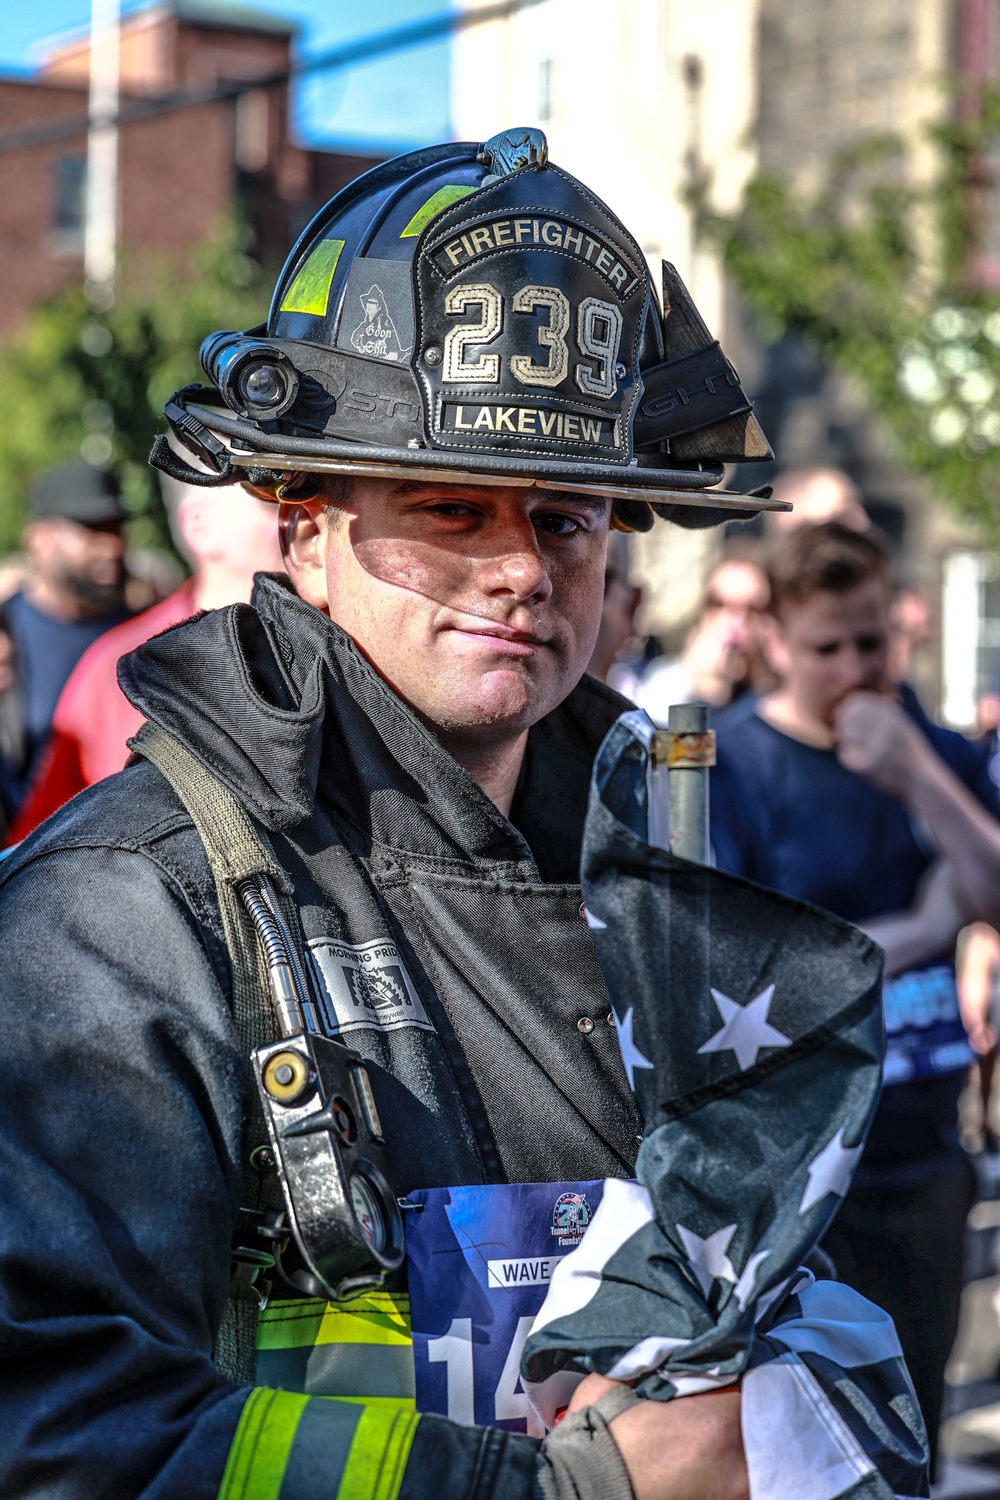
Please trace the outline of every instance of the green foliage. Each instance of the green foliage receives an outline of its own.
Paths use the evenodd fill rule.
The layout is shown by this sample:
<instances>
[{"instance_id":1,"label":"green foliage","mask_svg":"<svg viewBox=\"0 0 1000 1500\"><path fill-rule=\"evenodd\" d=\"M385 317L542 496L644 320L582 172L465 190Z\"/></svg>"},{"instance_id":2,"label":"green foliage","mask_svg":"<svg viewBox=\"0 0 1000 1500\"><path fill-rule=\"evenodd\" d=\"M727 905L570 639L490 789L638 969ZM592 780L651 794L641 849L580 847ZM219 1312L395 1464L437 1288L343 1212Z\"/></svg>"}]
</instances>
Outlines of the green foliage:
<instances>
[{"instance_id":1,"label":"green foliage","mask_svg":"<svg viewBox=\"0 0 1000 1500\"><path fill-rule=\"evenodd\" d=\"M700 234L717 245L726 268L756 314L765 338L796 333L820 349L831 366L851 377L894 440L902 462L928 479L932 491L983 525L995 541L1000 540L1000 295L975 284L969 273L981 240L982 215L995 207L982 168L1000 133L1000 93L991 90L931 129L938 167L931 181L919 182L912 145L890 136L870 140L834 159L819 190L800 194L773 174L762 173L749 183L741 210L729 218L710 209L704 184L691 190Z\"/></svg>"},{"instance_id":2,"label":"green foliage","mask_svg":"<svg viewBox=\"0 0 1000 1500\"><path fill-rule=\"evenodd\" d=\"M135 518L130 525L130 539L137 544L171 547L158 484L146 460L155 433L163 430L162 406L176 388L199 378L198 351L201 340L215 329L244 327L260 321L266 312L269 287L262 269L247 255L244 231L228 222L198 248L184 268L148 261L125 266L114 306L101 316L89 309L81 287L72 287L34 311L16 335L0 351L0 389L3 393L3 416L0 425L0 552L17 546L23 518L24 497L33 480L50 467L82 456L91 462L120 464L125 502Z\"/></svg>"}]
</instances>

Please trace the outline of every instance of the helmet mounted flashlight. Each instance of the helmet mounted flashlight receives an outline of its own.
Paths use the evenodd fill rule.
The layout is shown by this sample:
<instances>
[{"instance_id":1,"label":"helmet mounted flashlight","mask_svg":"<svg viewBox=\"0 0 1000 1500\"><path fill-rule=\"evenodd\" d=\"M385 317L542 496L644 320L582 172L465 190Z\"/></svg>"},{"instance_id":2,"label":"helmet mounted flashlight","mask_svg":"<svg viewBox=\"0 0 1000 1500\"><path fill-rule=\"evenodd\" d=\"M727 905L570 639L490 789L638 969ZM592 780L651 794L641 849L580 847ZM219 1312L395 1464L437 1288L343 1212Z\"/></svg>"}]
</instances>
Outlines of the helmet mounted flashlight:
<instances>
[{"instance_id":1,"label":"helmet mounted flashlight","mask_svg":"<svg viewBox=\"0 0 1000 1500\"><path fill-rule=\"evenodd\" d=\"M257 421L271 421L283 416L295 402L299 388L299 375L287 354L270 344L249 337L244 333L222 331L205 338L200 350L200 361L210 381L217 386L228 406L239 416Z\"/></svg>"}]
</instances>

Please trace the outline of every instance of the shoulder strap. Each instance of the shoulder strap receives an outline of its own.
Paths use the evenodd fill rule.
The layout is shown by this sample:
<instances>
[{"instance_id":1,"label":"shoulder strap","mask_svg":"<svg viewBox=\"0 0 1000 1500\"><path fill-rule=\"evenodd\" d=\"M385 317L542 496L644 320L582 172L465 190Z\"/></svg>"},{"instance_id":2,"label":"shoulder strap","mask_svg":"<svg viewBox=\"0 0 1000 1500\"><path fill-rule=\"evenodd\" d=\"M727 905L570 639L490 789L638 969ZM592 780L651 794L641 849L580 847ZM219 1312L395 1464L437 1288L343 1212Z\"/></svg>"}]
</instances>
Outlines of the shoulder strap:
<instances>
[{"instance_id":1,"label":"shoulder strap","mask_svg":"<svg viewBox=\"0 0 1000 1500\"><path fill-rule=\"evenodd\" d=\"M295 942L300 928L288 878L278 862L265 832L257 826L235 796L173 736L147 721L129 743L133 752L149 760L164 776L191 817L204 846L215 882L232 974L232 1012L242 1052L247 1059L255 1048L279 1037L267 967L258 936L238 891L239 882L256 875L267 875L275 887L288 932ZM253 1383L258 1301L229 1297L213 1355L224 1374L241 1383ZM241 1146L243 1158L243 1204L251 1209L280 1206L280 1196L271 1202L268 1180L249 1163L252 1150L268 1139L257 1094L253 1088Z\"/></svg>"},{"instance_id":2,"label":"shoulder strap","mask_svg":"<svg viewBox=\"0 0 1000 1500\"><path fill-rule=\"evenodd\" d=\"M233 977L233 1016L242 1047L248 1055L254 1048L277 1037L269 980L256 932L236 889L240 881L255 875L266 874L275 885L289 929L295 933L299 923L290 898L291 884L275 857L265 832L257 827L241 803L171 734L147 722L129 743L132 750L156 765L189 813L202 841L215 881Z\"/></svg>"}]
</instances>

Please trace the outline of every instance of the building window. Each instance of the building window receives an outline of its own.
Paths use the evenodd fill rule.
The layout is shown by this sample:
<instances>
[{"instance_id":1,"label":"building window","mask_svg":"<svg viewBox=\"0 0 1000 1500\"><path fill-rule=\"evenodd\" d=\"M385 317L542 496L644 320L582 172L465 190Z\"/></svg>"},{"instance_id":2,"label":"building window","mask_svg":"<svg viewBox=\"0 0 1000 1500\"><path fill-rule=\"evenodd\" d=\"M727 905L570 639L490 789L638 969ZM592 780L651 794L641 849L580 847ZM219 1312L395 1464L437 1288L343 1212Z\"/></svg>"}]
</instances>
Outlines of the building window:
<instances>
[{"instance_id":1,"label":"building window","mask_svg":"<svg viewBox=\"0 0 1000 1500\"><path fill-rule=\"evenodd\" d=\"M1000 0L958 0L955 59L965 88L958 98L958 115L967 117L978 109L978 90L985 86L996 87L1000 79ZM969 270L972 282L980 287L995 288L1000 284L1000 141L995 140L971 165L969 186L970 206L978 221L978 241Z\"/></svg>"},{"instance_id":2,"label":"building window","mask_svg":"<svg viewBox=\"0 0 1000 1500\"><path fill-rule=\"evenodd\" d=\"M235 110L235 129L234 136L236 165L242 171L249 173L261 172L267 166L269 154L269 135L270 113L268 93L262 89L251 89L237 95Z\"/></svg>"},{"instance_id":3,"label":"building window","mask_svg":"<svg viewBox=\"0 0 1000 1500\"><path fill-rule=\"evenodd\" d=\"M1000 670L1000 568L993 554L977 550L960 550L951 553L944 562L942 601L942 694L943 719L953 727L967 731L975 728L977 700L985 693L995 691Z\"/></svg>"},{"instance_id":4,"label":"building window","mask_svg":"<svg viewBox=\"0 0 1000 1500\"><path fill-rule=\"evenodd\" d=\"M53 247L64 254L82 251L84 231L85 207L86 157L81 155L59 157L55 163L55 197L53 223Z\"/></svg>"}]
</instances>

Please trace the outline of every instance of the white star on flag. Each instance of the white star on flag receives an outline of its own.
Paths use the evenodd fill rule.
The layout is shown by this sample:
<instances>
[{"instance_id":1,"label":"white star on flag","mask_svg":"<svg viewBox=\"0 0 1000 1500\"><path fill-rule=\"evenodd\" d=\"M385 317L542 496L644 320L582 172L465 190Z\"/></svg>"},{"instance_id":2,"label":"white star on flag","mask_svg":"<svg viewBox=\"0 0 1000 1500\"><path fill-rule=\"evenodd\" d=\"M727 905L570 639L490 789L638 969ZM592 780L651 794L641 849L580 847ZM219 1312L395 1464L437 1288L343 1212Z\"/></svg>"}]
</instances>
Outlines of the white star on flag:
<instances>
[{"instance_id":1,"label":"white star on flag","mask_svg":"<svg viewBox=\"0 0 1000 1500\"><path fill-rule=\"evenodd\" d=\"M752 1295L756 1281L757 1269L770 1254L770 1250L763 1250L756 1253L750 1257L734 1289L734 1295L742 1311L745 1309Z\"/></svg>"},{"instance_id":2,"label":"white star on flag","mask_svg":"<svg viewBox=\"0 0 1000 1500\"><path fill-rule=\"evenodd\" d=\"M782 1047L790 1045L790 1040L767 1022L767 1017L774 993L774 985L770 985L744 1007L713 988L711 993L723 1021L723 1027L698 1049L699 1054L734 1050L740 1070L744 1071L755 1064L759 1050L765 1047Z\"/></svg>"},{"instance_id":3,"label":"white star on flag","mask_svg":"<svg viewBox=\"0 0 1000 1500\"><path fill-rule=\"evenodd\" d=\"M675 1228L682 1242L689 1265L707 1298L714 1280L723 1280L736 1284L737 1276L726 1252L736 1228L736 1223L724 1227L704 1238L678 1223Z\"/></svg>"},{"instance_id":4,"label":"white star on flag","mask_svg":"<svg viewBox=\"0 0 1000 1500\"><path fill-rule=\"evenodd\" d=\"M845 1148L843 1143L844 1126L837 1133L819 1153L808 1167L808 1181L804 1189L799 1211L800 1216L831 1192L843 1198L849 1184L856 1163L863 1149L861 1145L854 1148Z\"/></svg>"},{"instance_id":5,"label":"white star on flag","mask_svg":"<svg viewBox=\"0 0 1000 1500\"><path fill-rule=\"evenodd\" d=\"M634 1042L632 1031L633 1008L631 1006L620 1023L616 1014L613 1010L614 1018L622 1059L627 1075L630 1088L634 1091L634 1071L638 1068L651 1068L655 1065L643 1055Z\"/></svg>"}]
</instances>

